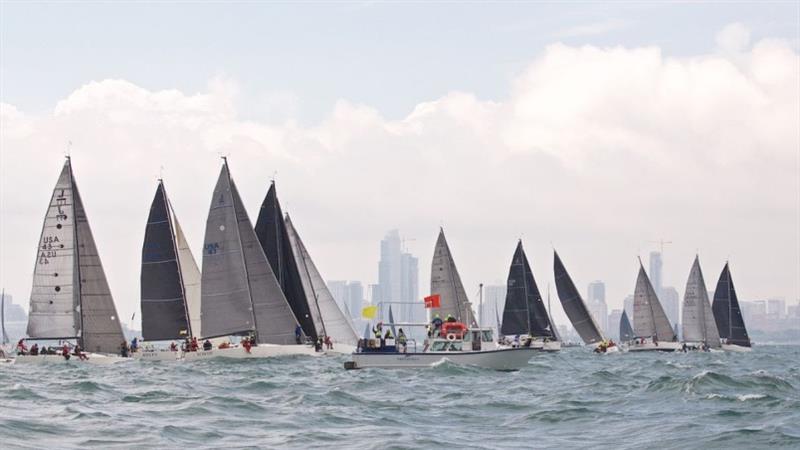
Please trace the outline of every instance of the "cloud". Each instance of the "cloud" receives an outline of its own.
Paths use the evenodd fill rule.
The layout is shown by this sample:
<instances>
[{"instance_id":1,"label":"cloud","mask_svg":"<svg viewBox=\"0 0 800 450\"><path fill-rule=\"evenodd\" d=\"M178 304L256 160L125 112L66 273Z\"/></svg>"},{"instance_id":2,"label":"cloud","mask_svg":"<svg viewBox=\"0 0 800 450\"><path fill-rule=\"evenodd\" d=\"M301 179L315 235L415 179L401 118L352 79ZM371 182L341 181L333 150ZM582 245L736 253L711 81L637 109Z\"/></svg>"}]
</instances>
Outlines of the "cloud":
<instances>
[{"instance_id":1,"label":"cloud","mask_svg":"<svg viewBox=\"0 0 800 450\"><path fill-rule=\"evenodd\" d=\"M592 36L604 34L625 28L628 24L626 21L614 18L589 24L580 25L567 28L555 32L552 36L557 39L559 39Z\"/></svg>"},{"instance_id":2,"label":"cloud","mask_svg":"<svg viewBox=\"0 0 800 450\"><path fill-rule=\"evenodd\" d=\"M210 195L219 169L218 154L230 154L232 172L254 220L269 181L277 173L279 194L325 277L375 282L379 241L387 229L399 227L420 259L420 291L426 293L429 259L438 225L444 225L465 282L470 286L504 279L516 239L523 236L540 286L551 279L551 243L556 245L578 284L601 278L607 282L610 304L618 306L633 287L636 255L648 251L649 241L663 237L675 242L669 252L667 281L681 289L695 251L700 250L710 284L725 257L732 257L743 298L773 296L797 297L798 122L798 54L783 40L761 40L748 49L740 38L723 38L745 55L735 60L723 53L683 58L666 57L658 47L637 48L551 45L515 79L504 101L483 100L468 92L455 92L418 104L404 119L388 120L374 107L340 99L321 123L306 128L291 121L279 124L241 119L237 105L245 101L233 79L213 79L205 92L151 91L124 80L93 81L75 90L46 114L31 116L3 103L0 142L2 146L2 273L18 299L30 290L30 267L46 202L56 178L67 141L72 140L76 175L122 317L138 308L138 263L146 217L160 165L179 218L199 258Z\"/></svg>"},{"instance_id":3,"label":"cloud","mask_svg":"<svg viewBox=\"0 0 800 450\"><path fill-rule=\"evenodd\" d=\"M745 50L750 42L750 29L741 23L736 22L726 25L716 36L716 42L721 50L731 52L740 52Z\"/></svg>"}]
</instances>

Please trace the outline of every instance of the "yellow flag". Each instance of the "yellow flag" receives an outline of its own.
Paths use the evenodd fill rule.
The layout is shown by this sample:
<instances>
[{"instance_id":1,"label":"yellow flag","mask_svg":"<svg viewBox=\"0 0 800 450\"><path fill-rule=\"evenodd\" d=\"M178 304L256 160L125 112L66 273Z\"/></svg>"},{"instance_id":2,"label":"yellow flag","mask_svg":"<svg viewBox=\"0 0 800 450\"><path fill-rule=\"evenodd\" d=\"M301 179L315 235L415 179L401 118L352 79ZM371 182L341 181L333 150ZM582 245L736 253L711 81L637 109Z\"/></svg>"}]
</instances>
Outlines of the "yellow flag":
<instances>
[{"instance_id":1,"label":"yellow flag","mask_svg":"<svg viewBox=\"0 0 800 450\"><path fill-rule=\"evenodd\" d=\"M363 318L372 319L376 318L378 307L376 306L368 306L363 308L361 313Z\"/></svg>"}]
</instances>

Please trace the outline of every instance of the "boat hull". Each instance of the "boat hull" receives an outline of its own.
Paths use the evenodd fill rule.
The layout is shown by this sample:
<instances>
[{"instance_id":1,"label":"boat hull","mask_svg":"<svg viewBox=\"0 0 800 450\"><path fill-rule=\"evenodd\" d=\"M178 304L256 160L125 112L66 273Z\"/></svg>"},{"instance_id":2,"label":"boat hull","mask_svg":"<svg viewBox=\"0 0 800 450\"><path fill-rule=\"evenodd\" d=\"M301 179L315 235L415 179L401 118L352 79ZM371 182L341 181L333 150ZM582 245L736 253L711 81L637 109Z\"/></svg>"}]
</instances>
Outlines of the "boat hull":
<instances>
[{"instance_id":1,"label":"boat hull","mask_svg":"<svg viewBox=\"0 0 800 450\"><path fill-rule=\"evenodd\" d=\"M753 348L749 347L742 346L731 344L722 344L721 348L726 351L735 352L744 352L742 353L751 352Z\"/></svg>"},{"instance_id":2,"label":"boat hull","mask_svg":"<svg viewBox=\"0 0 800 450\"><path fill-rule=\"evenodd\" d=\"M129 358L124 358L117 355L110 355L94 353L86 353L87 359L82 360L74 355L70 355L69 361L61 355L17 355L15 359L15 364L59 364L72 363L81 364L104 365L108 365L129 360Z\"/></svg>"},{"instance_id":3,"label":"boat hull","mask_svg":"<svg viewBox=\"0 0 800 450\"><path fill-rule=\"evenodd\" d=\"M498 370L517 370L526 366L533 355L541 350L529 348L514 348L485 351L463 352L389 353L375 352L353 353L352 360L355 369L374 368L430 368L447 361L456 364Z\"/></svg>"},{"instance_id":4,"label":"boat hull","mask_svg":"<svg viewBox=\"0 0 800 450\"><path fill-rule=\"evenodd\" d=\"M322 354L321 352L316 352L313 347L305 345L286 345L261 344L251 348L249 353L241 346L230 347L223 349L201 350L194 352L185 352L183 358L188 361L195 361L219 358L248 359L257 358L265 358L295 355L318 356Z\"/></svg>"},{"instance_id":5,"label":"boat hull","mask_svg":"<svg viewBox=\"0 0 800 450\"><path fill-rule=\"evenodd\" d=\"M561 342L559 341L548 341L550 342L545 342L542 347L541 350L547 352L556 352L561 350Z\"/></svg>"},{"instance_id":6,"label":"boat hull","mask_svg":"<svg viewBox=\"0 0 800 450\"><path fill-rule=\"evenodd\" d=\"M182 351L146 350L141 350L133 353L133 358L137 360L144 361L176 361L182 359Z\"/></svg>"},{"instance_id":7,"label":"boat hull","mask_svg":"<svg viewBox=\"0 0 800 450\"><path fill-rule=\"evenodd\" d=\"M650 342L642 344L634 344L632 343L628 345L628 352L660 351L663 352L673 352L678 351L682 349L682 343L678 342L660 342L657 344Z\"/></svg>"}]
</instances>

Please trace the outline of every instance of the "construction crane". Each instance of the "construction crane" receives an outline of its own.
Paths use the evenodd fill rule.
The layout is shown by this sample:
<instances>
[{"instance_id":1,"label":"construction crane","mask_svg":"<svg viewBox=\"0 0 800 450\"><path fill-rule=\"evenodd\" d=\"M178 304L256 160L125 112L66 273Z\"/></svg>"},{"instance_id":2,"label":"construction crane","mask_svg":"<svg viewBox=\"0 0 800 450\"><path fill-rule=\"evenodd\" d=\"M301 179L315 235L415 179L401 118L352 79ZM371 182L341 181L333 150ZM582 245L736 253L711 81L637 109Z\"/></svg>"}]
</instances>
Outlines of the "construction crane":
<instances>
[{"instance_id":1,"label":"construction crane","mask_svg":"<svg viewBox=\"0 0 800 450\"><path fill-rule=\"evenodd\" d=\"M652 243L659 244L660 252L663 256L664 250L665 243L666 244L671 244L674 242L670 241L666 241L662 239L661 239L657 241L649 241L647 242Z\"/></svg>"}]
</instances>

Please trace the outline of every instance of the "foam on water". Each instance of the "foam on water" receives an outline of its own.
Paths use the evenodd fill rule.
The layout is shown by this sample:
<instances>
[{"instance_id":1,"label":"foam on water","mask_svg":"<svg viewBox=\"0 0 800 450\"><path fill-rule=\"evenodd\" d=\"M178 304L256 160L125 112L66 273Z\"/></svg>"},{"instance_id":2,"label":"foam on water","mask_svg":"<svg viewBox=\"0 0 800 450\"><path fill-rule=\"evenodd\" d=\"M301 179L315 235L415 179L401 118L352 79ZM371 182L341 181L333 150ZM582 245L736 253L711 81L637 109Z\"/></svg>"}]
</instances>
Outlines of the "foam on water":
<instances>
[{"instance_id":1,"label":"foam on water","mask_svg":"<svg viewBox=\"0 0 800 450\"><path fill-rule=\"evenodd\" d=\"M800 448L800 346L759 346L750 353L626 354L607 359L580 347L536 355L527 368L517 372L497 372L445 363L427 370L342 370L343 357L291 357L266 360L211 360L192 363L128 361L114 366L64 365L0 365L0 435L3 448L143 448L188 447L192 448L257 447L433 448L443 446L442 439L458 443L459 448L640 448L657 447Z\"/></svg>"}]
</instances>

